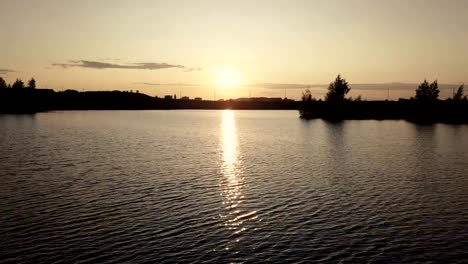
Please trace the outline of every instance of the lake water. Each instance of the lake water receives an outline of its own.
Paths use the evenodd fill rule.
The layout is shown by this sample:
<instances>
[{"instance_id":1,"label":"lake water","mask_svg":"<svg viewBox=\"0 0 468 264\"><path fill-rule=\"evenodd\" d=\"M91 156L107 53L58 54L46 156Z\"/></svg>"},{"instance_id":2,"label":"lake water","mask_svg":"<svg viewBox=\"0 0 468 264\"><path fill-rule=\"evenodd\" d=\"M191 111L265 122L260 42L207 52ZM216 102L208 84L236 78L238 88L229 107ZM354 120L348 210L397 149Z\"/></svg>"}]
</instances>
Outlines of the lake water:
<instances>
[{"instance_id":1,"label":"lake water","mask_svg":"<svg viewBox=\"0 0 468 264\"><path fill-rule=\"evenodd\" d=\"M443 125L419 126L403 121L350 121L331 123L320 120L305 121L298 118L298 111L79 111L42 113L31 116L0 115L0 263L172 263L177 262L252 263L333 262L352 263L372 262L377 263L460 263L468 261L468 126Z\"/></svg>"}]
</instances>

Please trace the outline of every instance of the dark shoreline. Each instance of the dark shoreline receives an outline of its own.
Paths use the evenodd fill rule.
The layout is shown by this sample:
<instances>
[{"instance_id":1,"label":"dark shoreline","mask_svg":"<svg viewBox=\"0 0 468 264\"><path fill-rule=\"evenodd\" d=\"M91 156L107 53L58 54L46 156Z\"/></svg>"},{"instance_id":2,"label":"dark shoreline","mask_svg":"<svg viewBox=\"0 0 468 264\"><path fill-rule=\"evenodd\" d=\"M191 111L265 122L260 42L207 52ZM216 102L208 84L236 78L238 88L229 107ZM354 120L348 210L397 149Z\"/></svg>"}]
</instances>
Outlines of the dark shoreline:
<instances>
[{"instance_id":1,"label":"dark shoreline","mask_svg":"<svg viewBox=\"0 0 468 264\"><path fill-rule=\"evenodd\" d=\"M317 101L311 102L302 102L301 106L299 110L301 119L314 119L318 118L331 121L348 120L404 120L415 123L424 124L438 123L459 124L468 124L468 102L454 102L449 100L443 101L440 100L432 102L421 102L414 100L402 99L398 101L345 101L337 103Z\"/></svg>"},{"instance_id":2,"label":"dark shoreline","mask_svg":"<svg viewBox=\"0 0 468 264\"><path fill-rule=\"evenodd\" d=\"M277 98L247 98L232 100L226 100L214 101L210 100L176 99L151 97L145 94L115 91L81 92L70 90L63 92L58 92L48 89L6 89L0 91L0 114L31 114L39 112L71 110L172 110L183 109L218 110L222 109L245 110L299 110L300 117L305 120L312 119L323 119L331 121L350 120L405 120L416 123L428 124L433 123L468 124L468 101L455 102L450 100L429 102L420 102L413 100L385 101L347 101L336 103L317 101L306 102Z\"/></svg>"},{"instance_id":3,"label":"dark shoreline","mask_svg":"<svg viewBox=\"0 0 468 264\"><path fill-rule=\"evenodd\" d=\"M146 94L126 92L114 91L80 92L69 90L62 92L57 92L47 89L6 89L0 91L0 113L29 113L62 110L165 110L188 109L224 109L267 110L298 110L300 102L288 99L274 98L247 98L232 100L221 100L217 101L196 99L177 99L152 97Z\"/></svg>"}]
</instances>

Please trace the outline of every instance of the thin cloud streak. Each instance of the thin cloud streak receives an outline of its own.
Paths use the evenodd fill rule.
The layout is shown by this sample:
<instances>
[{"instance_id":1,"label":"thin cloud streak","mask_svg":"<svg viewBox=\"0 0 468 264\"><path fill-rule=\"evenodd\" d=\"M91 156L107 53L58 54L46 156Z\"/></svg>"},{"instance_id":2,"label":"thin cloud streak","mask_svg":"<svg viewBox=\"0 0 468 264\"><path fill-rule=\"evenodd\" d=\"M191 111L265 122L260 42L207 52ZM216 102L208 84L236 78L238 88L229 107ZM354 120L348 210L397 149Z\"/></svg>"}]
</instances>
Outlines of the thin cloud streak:
<instances>
[{"instance_id":1,"label":"thin cloud streak","mask_svg":"<svg viewBox=\"0 0 468 264\"><path fill-rule=\"evenodd\" d=\"M161 83L143 82L137 82L133 84L137 84L139 85L156 86L185 86L189 87L202 86L199 84L181 83Z\"/></svg>"},{"instance_id":2,"label":"thin cloud streak","mask_svg":"<svg viewBox=\"0 0 468 264\"><path fill-rule=\"evenodd\" d=\"M395 90L415 90L420 85L417 83L354 83L356 84L350 83L351 89L360 90L384 90L388 89ZM313 88L326 89L330 84L312 84L280 83L257 83L253 84L245 85L245 87L253 87L274 90L280 89L281 90L289 89L293 90L304 89L315 89ZM456 88L460 86L460 84L439 84L439 89L449 89Z\"/></svg>"},{"instance_id":3,"label":"thin cloud streak","mask_svg":"<svg viewBox=\"0 0 468 264\"><path fill-rule=\"evenodd\" d=\"M204 69L200 68L186 68L185 72L202 71Z\"/></svg>"},{"instance_id":4,"label":"thin cloud streak","mask_svg":"<svg viewBox=\"0 0 468 264\"><path fill-rule=\"evenodd\" d=\"M252 87L268 89L283 89L281 90L288 89L302 89L311 88L311 85L305 84L277 83L254 83L256 84L253 84L243 85L247 87Z\"/></svg>"},{"instance_id":5,"label":"thin cloud streak","mask_svg":"<svg viewBox=\"0 0 468 264\"><path fill-rule=\"evenodd\" d=\"M118 64L105 62L82 60L72 60L67 63L53 63L52 66L65 68L78 67L82 68L101 69L126 69L149 70L156 70L163 69L176 68L185 69L191 71L201 69L199 68L187 68L186 66L174 64L146 62L147 63L136 63Z\"/></svg>"},{"instance_id":6,"label":"thin cloud streak","mask_svg":"<svg viewBox=\"0 0 468 264\"><path fill-rule=\"evenodd\" d=\"M5 69L0 69L0 74L3 75L4 74L16 72L15 70Z\"/></svg>"},{"instance_id":7,"label":"thin cloud streak","mask_svg":"<svg viewBox=\"0 0 468 264\"><path fill-rule=\"evenodd\" d=\"M419 85L418 83L371 83L367 84L350 84L351 89L362 90L384 90L388 89L395 90L403 90L401 91L407 90L405 91L410 90L412 91L417 89ZM459 85L461 84L443 84L439 83L438 85L441 90L446 89L450 89L461 86Z\"/></svg>"}]
</instances>

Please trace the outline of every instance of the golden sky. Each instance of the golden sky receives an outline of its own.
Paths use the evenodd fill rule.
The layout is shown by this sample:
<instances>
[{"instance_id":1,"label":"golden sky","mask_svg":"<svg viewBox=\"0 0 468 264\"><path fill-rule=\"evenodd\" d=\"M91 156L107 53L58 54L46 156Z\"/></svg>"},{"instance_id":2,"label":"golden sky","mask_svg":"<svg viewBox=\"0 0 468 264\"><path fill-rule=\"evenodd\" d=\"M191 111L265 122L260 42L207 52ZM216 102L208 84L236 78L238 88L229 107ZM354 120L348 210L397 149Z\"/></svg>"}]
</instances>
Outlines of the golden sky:
<instances>
[{"instance_id":1,"label":"golden sky","mask_svg":"<svg viewBox=\"0 0 468 264\"><path fill-rule=\"evenodd\" d=\"M151 95L180 94L192 97L198 96L211 100L216 89L216 98L232 98L254 96L283 97L286 90L288 98L299 98L303 88L310 84L315 97L322 97L326 86L339 72L351 83L352 95L362 94L363 98L374 99L387 98L387 88L392 88L390 97L412 96L416 85L425 78L431 81L437 79L439 83L457 85L467 81L468 67L468 0L392 0L388 1L368 0L316 1L312 0L266 1L218 1L93 0L0 0L0 75L11 83L16 78L28 79L35 76L39 86L56 89L99 90L137 90ZM443 86L442 97L450 95L452 86Z\"/></svg>"}]
</instances>

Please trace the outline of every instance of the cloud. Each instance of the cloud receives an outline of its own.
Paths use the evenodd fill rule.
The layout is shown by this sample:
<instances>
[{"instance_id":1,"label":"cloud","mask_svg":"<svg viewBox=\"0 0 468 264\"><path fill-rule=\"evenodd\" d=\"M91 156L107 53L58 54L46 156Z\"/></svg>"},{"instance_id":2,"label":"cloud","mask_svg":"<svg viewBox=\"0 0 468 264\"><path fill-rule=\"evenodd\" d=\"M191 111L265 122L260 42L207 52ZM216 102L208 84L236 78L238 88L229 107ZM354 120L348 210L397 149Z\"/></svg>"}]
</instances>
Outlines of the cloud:
<instances>
[{"instance_id":1,"label":"cloud","mask_svg":"<svg viewBox=\"0 0 468 264\"><path fill-rule=\"evenodd\" d=\"M173 64L163 63L154 63L150 62L144 63L135 63L119 64L104 62L83 60L73 61L73 60L66 63L53 63L52 66L60 67L65 68L76 67L98 69L132 69L149 70L153 70L173 68L177 68L189 70L196 69L194 68L187 68L186 66Z\"/></svg>"},{"instance_id":2,"label":"cloud","mask_svg":"<svg viewBox=\"0 0 468 264\"><path fill-rule=\"evenodd\" d=\"M109 58L101 58L98 60L111 61L121 61L121 59L117 58L111 58L107 57Z\"/></svg>"},{"instance_id":3,"label":"cloud","mask_svg":"<svg viewBox=\"0 0 468 264\"><path fill-rule=\"evenodd\" d=\"M197 71L201 71L204 69L200 68L186 68L187 69L184 71L188 72Z\"/></svg>"},{"instance_id":4,"label":"cloud","mask_svg":"<svg viewBox=\"0 0 468 264\"><path fill-rule=\"evenodd\" d=\"M151 86L188 86L200 86L200 84L182 83L161 83L143 82L137 82L133 84L135 84Z\"/></svg>"},{"instance_id":5,"label":"cloud","mask_svg":"<svg viewBox=\"0 0 468 264\"><path fill-rule=\"evenodd\" d=\"M351 89L362 90L386 90L388 89L393 90L412 91L416 90L419 85L418 83L372 83L362 84L356 83L358 84L354 84L350 84ZM453 88L459 87L459 84L443 84L439 83L438 85L440 90L452 89Z\"/></svg>"},{"instance_id":6,"label":"cloud","mask_svg":"<svg viewBox=\"0 0 468 264\"><path fill-rule=\"evenodd\" d=\"M0 75L6 74L9 73L16 72L16 71L8 69L0 69Z\"/></svg>"},{"instance_id":7,"label":"cloud","mask_svg":"<svg viewBox=\"0 0 468 264\"><path fill-rule=\"evenodd\" d=\"M269 89L283 89L281 90L288 89L302 89L311 88L311 85L305 84L284 83L283 83L255 83L257 84L252 84L244 85L248 87L253 87Z\"/></svg>"},{"instance_id":8,"label":"cloud","mask_svg":"<svg viewBox=\"0 0 468 264\"><path fill-rule=\"evenodd\" d=\"M350 83L351 90L385 90L389 89L394 90L416 90L419 84L415 83ZM313 88L322 89L326 89L329 84L308 84L286 83L257 83L255 84L244 85L247 87L254 87L274 90L279 89L283 90L286 89L315 89ZM439 89L443 90L448 89L457 88L461 84L443 84L439 83Z\"/></svg>"}]
</instances>

